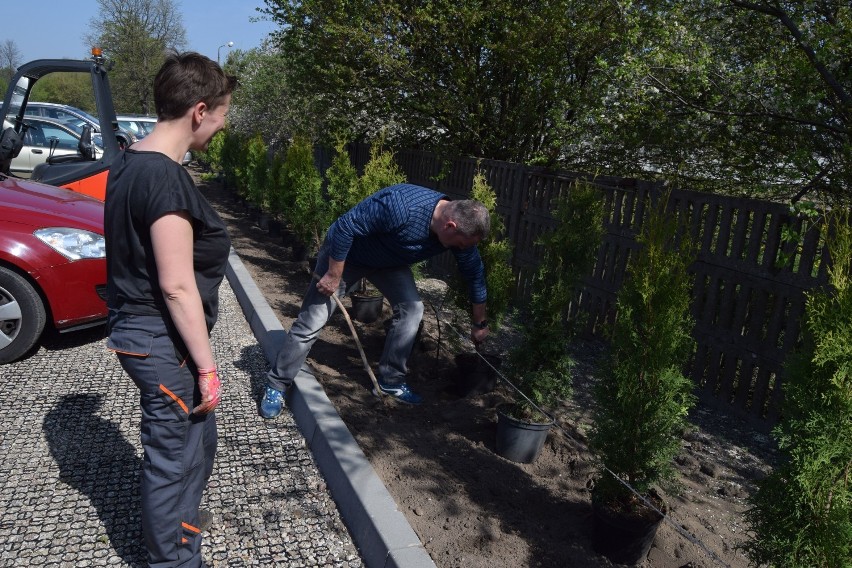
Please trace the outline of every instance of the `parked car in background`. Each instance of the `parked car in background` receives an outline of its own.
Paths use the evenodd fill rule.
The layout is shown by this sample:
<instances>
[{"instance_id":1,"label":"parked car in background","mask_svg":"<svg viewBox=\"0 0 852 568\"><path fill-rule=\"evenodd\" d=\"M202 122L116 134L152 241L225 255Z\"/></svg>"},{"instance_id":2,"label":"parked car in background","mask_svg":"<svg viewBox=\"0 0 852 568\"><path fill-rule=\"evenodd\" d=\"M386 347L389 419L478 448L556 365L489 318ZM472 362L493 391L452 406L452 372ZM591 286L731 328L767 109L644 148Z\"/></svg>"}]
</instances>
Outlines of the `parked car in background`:
<instances>
[{"instance_id":1,"label":"parked car in background","mask_svg":"<svg viewBox=\"0 0 852 568\"><path fill-rule=\"evenodd\" d=\"M157 122L157 118L152 116L136 114L118 114L117 119L118 123L121 128L128 130L136 134L140 139L143 138L153 131ZM188 151L184 156L181 164L185 165L189 164L192 159L192 154Z\"/></svg>"},{"instance_id":2,"label":"parked car in background","mask_svg":"<svg viewBox=\"0 0 852 568\"><path fill-rule=\"evenodd\" d=\"M97 136L100 132L100 127L98 119L87 112L73 106L55 103L46 102L28 101L25 110L25 116L40 116L71 124L79 132L85 124L90 124ZM129 131L120 127L116 132L116 137L122 149L140 139Z\"/></svg>"},{"instance_id":3,"label":"parked car in background","mask_svg":"<svg viewBox=\"0 0 852 568\"><path fill-rule=\"evenodd\" d=\"M120 128L132 132L138 139L142 139L148 134L153 131L157 121L157 117L151 117L146 115L132 114L118 114L117 121Z\"/></svg>"},{"instance_id":4,"label":"parked car in background","mask_svg":"<svg viewBox=\"0 0 852 568\"><path fill-rule=\"evenodd\" d=\"M103 232L103 203L90 197L61 188L0 175L0 363L8 363L25 355L35 346L48 323L61 332L102 324L107 314L105 299L106 275L105 246Z\"/></svg>"},{"instance_id":5,"label":"parked car in background","mask_svg":"<svg viewBox=\"0 0 852 568\"><path fill-rule=\"evenodd\" d=\"M15 176L29 178L37 166L48 161L55 163L63 161L81 160L85 159L80 150L81 131L76 130L67 124L36 116L25 116L24 121L25 127L23 138L23 146L18 156L12 159L10 169ZM99 146L95 146L95 153L96 160L103 154L103 149Z\"/></svg>"},{"instance_id":6,"label":"parked car in background","mask_svg":"<svg viewBox=\"0 0 852 568\"><path fill-rule=\"evenodd\" d=\"M29 101L25 110L25 115L30 116L40 116L60 121L64 121L72 119L78 119L95 120L94 116L74 106L48 102Z\"/></svg>"}]
</instances>

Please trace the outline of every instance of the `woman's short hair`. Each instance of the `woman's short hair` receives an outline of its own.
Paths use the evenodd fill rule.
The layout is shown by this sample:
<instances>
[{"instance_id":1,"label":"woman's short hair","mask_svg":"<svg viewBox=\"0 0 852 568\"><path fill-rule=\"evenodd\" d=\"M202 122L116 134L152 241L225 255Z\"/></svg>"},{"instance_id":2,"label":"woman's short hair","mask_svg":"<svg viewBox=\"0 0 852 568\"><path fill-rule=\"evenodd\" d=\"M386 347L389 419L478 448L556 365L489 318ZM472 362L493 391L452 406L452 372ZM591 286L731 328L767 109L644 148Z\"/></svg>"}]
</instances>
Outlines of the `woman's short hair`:
<instances>
[{"instance_id":1,"label":"woman's short hair","mask_svg":"<svg viewBox=\"0 0 852 568\"><path fill-rule=\"evenodd\" d=\"M487 208L481 203L474 200L459 200L457 201L450 201L447 206L446 211L449 218L456 223L457 229L464 235L470 237L478 237L482 240L487 239L490 228L490 218Z\"/></svg>"},{"instance_id":2,"label":"woman's short hair","mask_svg":"<svg viewBox=\"0 0 852 568\"><path fill-rule=\"evenodd\" d=\"M223 104L227 96L232 93L237 84L236 76L226 74L217 63L205 56L195 52L170 53L154 78L154 100L158 120L171 120L181 117L198 102L204 102L211 109Z\"/></svg>"}]
</instances>

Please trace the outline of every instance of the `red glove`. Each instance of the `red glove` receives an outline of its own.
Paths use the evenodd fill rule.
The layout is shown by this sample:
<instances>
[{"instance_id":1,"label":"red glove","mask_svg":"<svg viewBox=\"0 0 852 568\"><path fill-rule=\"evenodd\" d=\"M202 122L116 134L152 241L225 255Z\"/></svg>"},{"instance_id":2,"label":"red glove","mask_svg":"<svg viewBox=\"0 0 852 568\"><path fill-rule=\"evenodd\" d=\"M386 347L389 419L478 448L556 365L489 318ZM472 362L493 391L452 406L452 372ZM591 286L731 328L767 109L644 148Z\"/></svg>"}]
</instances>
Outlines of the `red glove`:
<instances>
[{"instance_id":1,"label":"red glove","mask_svg":"<svg viewBox=\"0 0 852 568\"><path fill-rule=\"evenodd\" d=\"M198 369L198 382L201 395L201 403L193 409L192 413L201 415L206 414L213 410L220 403L221 388L221 384L216 367L209 369Z\"/></svg>"}]
</instances>

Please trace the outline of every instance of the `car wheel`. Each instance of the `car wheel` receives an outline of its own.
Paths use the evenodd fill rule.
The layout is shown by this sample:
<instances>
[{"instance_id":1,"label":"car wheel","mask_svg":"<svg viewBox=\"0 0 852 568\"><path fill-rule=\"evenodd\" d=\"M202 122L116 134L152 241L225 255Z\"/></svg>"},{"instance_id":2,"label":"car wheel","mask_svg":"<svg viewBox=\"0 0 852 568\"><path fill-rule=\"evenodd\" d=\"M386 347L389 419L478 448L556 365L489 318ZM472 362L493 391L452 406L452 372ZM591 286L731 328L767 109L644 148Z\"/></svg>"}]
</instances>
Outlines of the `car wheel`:
<instances>
[{"instance_id":1,"label":"car wheel","mask_svg":"<svg viewBox=\"0 0 852 568\"><path fill-rule=\"evenodd\" d=\"M44 305L38 293L28 281L13 271L0 267L0 363L6 363L16 360L29 351L38 340L44 328L46 321L46 313Z\"/></svg>"}]
</instances>

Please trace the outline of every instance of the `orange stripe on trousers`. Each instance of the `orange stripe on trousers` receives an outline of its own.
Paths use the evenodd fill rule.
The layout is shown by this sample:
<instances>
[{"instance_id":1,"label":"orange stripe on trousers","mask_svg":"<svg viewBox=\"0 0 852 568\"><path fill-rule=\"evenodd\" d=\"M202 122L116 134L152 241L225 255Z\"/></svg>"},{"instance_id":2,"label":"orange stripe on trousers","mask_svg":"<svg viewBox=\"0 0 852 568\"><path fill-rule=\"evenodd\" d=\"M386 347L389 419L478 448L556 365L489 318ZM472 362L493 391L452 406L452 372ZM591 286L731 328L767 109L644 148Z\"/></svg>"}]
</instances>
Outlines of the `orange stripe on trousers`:
<instances>
[{"instance_id":1,"label":"orange stripe on trousers","mask_svg":"<svg viewBox=\"0 0 852 568\"><path fill-rule=\"evenodd\" d=\"M182 522L182 527L192 532L197 534L202 533L200 529L189 524L184 522Z\"/></svg>"},{"instance_id":2,"label":"orange stripe on trousers","mask_svg":"<svg viewBox=\"0 0 852 568\"><path fill-rule=\"evenodd\" d=\"M178 403L183 410L188 414L189 414L188 408L184 402L176 395L166 387L161 384L159 386L160 390L164 392L167 395L173 400Z\"/></svg>"}]
</instances>

